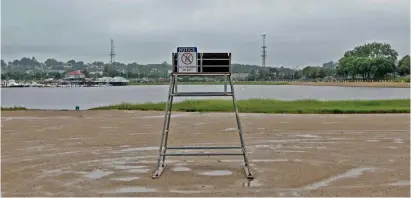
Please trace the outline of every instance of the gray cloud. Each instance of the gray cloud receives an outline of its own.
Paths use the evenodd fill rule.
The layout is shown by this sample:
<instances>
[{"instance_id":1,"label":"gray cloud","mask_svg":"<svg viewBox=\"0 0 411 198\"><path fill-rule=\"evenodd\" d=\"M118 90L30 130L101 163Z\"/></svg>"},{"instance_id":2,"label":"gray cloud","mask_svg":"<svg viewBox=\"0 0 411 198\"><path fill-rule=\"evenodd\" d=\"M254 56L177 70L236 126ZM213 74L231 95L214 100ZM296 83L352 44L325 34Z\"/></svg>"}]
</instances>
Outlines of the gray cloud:
<instances>
[{"instance_id":1,"label":"gray cloud","mask_svg":"<svg viewBox=\"0 0 411 198\"><path fill-rule=\"evenodd\" d=\"M2 49L2 58L9 60L33 55L40 61L52 56L63 60L74 59L88 61L98 60L109 61L110 37L115 40L117 61L147 63L169 61L171 53L178 46L198 46L200 51L229 51L233 53L234 62L253 64L260 64L261 36L263 32L267 32L268 59L266 64L278 66L282 65L290 67L321 64L330 60L338 60L345 51L363 43L376 41L389 42L402 55L410 53L410 2L405 0L238 0L70 0L3 0L1 5Z\"/></svg>"}]
</instances>

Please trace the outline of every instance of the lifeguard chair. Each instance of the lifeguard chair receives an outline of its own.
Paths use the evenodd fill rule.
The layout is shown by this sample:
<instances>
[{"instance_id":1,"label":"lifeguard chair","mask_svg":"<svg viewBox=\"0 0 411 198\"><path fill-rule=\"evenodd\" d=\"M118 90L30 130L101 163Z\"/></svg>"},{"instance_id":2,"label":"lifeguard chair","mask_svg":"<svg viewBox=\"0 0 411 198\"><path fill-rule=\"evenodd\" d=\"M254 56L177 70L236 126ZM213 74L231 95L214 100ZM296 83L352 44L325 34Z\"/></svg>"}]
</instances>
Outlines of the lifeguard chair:
<instances>
[{"instance_id":1,"label":"lifeguard chair","mask_svg":"<svg viewBox=\"0 0 411 198\"><path fill-rule=\"evenodd\" d=\"M246 148L244 141L243 132L240 119L233 85L231 77L231 53L197 53L197 47L177 47L177 53L172 53L172 67L173 69L170 75L170 83L167 102L166 106L165 115L157 161L156 169L152 178L155 179L160 177L166 167L165 161L167 156L243 156L244 162L243 166L247 179L253 179L254 177L248 159ZM184 146L172 147L167 145L168 137L170 129L170 120L173 102L174 97L190 97L193 96L199 96L203 97L210 96L228 96L232 97L240 143L240 146ZM220 76L224 77L224 92L178 92L177 86L178 77L182 76L209 76L213 77ZM241 150L241 153L173 153L168 153L169 150L178 150L180 149L202 150L211 149L219 149L230 150L237 149ZM229 83L230 91L227 91L227 82Z\"/></svg>"}]
</instances>

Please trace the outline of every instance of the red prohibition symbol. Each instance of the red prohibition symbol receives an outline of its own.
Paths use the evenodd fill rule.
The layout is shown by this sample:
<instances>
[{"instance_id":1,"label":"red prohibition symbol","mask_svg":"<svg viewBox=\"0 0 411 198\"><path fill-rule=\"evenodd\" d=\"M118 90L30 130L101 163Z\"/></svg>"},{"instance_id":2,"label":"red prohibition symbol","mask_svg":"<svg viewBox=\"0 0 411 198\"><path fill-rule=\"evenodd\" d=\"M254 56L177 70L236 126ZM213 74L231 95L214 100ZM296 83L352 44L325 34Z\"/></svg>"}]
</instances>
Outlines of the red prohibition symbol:
<instances>
[{"instance_id":1,"label":"red prohibition symbol","mask_svg":"<svg viewBox=\"0 0 411 198\"><path fill-rule=\"evenodd\" d=\"M182 53L181 60L184 64L188 65L192 63L194 59L192 54L190 53L184 53L183 55Z\"/></svg>"}]
</instances>

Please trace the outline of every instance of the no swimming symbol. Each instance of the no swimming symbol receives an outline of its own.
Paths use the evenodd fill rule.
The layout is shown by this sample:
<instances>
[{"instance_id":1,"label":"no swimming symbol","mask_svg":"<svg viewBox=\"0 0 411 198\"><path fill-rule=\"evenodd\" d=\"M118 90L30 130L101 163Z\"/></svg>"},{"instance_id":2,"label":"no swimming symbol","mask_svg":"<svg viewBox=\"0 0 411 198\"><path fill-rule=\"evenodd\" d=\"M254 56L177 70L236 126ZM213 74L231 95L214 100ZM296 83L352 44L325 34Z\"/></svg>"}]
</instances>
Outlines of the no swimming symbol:
<instances>
[{"instance_id":1,"label":"no swimming symbol","mask_svg":"<svg viewBox=\"0 0 411 198\"><path fill-rule=\"evenodd\" d=\"M183 55L182 53L181 59L182 63L186 64L187 65L191 64L193 62L194 58L192 54L190 53L184 53Z\"/></svg>"}]
</instances>

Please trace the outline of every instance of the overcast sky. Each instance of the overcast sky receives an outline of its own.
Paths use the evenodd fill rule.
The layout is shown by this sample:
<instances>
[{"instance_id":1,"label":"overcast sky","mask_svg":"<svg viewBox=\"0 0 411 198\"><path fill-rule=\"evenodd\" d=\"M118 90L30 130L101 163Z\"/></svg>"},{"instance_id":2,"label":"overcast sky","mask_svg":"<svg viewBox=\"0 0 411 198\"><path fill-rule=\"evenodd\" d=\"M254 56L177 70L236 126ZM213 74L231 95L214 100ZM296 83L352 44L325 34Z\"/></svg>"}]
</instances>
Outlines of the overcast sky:
<instances>
[{"instance_id":1,"label":"overcast sky","mask_svg":"<svg viewBox=\"0 0 411 198\"><path fill-rule=\"evenodd\" d=\"M110 38L115 39L116 61L146 63L170 62L172 52L179 46L197 46L200 52L233 52L233 62L261 65L261 35L264 31L267 35L267 65L273 66L300 67L308 65L319 65L330 60L338 61L345 51L365 42L389 42L402 55L410 53L410 0L405 0L1 0L1 57L7 61L27 56L35 56L40 62L50 57L65 61L72 59L88 62L96 60L109 61Z\"/></svg>"}]
</instances>

